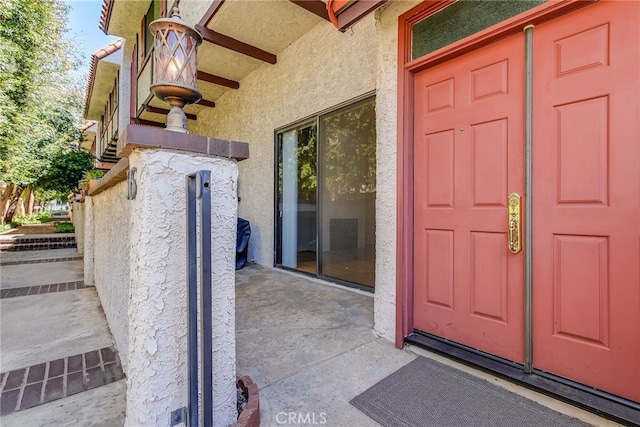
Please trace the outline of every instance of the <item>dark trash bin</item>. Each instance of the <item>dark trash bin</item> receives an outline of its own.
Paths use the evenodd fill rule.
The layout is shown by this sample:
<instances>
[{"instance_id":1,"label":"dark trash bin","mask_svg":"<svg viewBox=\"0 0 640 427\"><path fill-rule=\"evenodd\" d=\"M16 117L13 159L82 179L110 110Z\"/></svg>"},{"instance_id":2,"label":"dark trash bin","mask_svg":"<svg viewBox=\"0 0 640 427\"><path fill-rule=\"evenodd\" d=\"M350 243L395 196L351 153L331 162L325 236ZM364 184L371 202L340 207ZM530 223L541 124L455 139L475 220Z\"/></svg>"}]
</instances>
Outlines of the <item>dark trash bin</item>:
<instances>
[{"instance_id":1,"label":"dark trash bin","mask_svg":"<svg viewBox=\"0 0 640 427\"><path fill-rule=\"evenodd\" d=\"M248 245L251 233L251 229L249 221L238 217L237 228L236 256L236 270L238 270L245 266L247 261L248 249Z\"/></svg>"}]
</instances>

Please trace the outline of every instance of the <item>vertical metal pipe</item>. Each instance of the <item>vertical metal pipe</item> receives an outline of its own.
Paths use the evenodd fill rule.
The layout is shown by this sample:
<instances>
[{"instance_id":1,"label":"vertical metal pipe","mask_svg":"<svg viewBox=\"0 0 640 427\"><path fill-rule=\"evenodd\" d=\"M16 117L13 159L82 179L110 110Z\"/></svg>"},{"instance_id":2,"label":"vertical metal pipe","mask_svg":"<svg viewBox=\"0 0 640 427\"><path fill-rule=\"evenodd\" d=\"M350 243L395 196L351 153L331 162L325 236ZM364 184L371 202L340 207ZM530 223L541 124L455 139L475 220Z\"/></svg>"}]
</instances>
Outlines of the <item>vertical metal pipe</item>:
<instances>
[{"instance_id":1,"label":"vertical metal pipe","mask_svg":"<svg viewBox=\"0 0 640 427\"><path fill-rule=\"evenodd\" d=\"M532 302L532 170L533 104L533 24L524 28L525 36L525 104L524 131L525 183L524 236L524 250L525 254L524 267L524 323L525 329L524 340L524 369L526 373L532 373L533 352Z\"/></svg>"},{"instance_id":2,"label":"vertical metal pipe","mask_svg":"<svg viewBox=\"0 0 640 427\"><path fill-rule=\"evenodd\" d=\"M188 290L187 294L188 314L188 391L188 426L198 427L199 419L198 394L198 324L197 311L198 307L197 300L197 277L198 273L197 260L197 241L196 218L196 182L195 175L187 176L187 254L188 278L187 282Z\"/></svg>"},{"instance_id":3,"label":"vertical metal pipe","mask_svg":"<svg viewBox=\"0 0 640 427\"><path fill-rule=\"evenodd\" d=\"M212 286L211 215L211 171L198 171L196 180L200 209L200 247L201 261L200 265L201 301L201 321L202 353L201 357L202 371L201 393L202 399L203 427L213 427L213 393L212 362L213 353L212 342Z\"/></svg>"}]
</instances>

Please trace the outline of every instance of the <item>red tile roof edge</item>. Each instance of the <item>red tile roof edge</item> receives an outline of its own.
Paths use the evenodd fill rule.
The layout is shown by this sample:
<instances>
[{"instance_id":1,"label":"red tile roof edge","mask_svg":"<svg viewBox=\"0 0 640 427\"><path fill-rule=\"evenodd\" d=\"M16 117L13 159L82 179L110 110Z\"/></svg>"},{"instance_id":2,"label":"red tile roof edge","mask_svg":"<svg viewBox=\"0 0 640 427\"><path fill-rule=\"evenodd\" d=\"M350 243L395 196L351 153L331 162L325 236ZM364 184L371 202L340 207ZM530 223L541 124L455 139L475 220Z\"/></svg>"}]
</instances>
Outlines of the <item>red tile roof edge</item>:
<instances>
[{"instance_id":1,"label":"red tile roof edge","mask_svg":"<svg viewBox=\"0 0 640 427\"><path fill-rule=\"evenodd\" d=\"M85 132L90 128L98 122L90 119L85 125L81 127L81 129L84 133Z\"/></svg>"},{"instance_id":2,"label":"red tile roof edge","mask_svg":"<svg viewBox=\"0 0 640 427\"><path fill-rule=\"evenodd\" d=\"M106 35L107 31L108 19L111 13L111 8L112 10L114 0L103 0L103 4L101 14L99 27Z\"/></svg>"},{"instance_id":3,"label":"red tile roof edge","mask_svg":"<svg viewBox=\"0 0 640 427\"><path fill-rule=\"evenodd\" d=\"M95 77L98 61L115 52L121 48L124 39L119 39L102 48L92 54L91 66L87 81L87 87L85 101L85 105L84 109L83 114L86 117L88 110L89 103L92 93L93 88L95 81Z\"/></svg>"}]
</instances>

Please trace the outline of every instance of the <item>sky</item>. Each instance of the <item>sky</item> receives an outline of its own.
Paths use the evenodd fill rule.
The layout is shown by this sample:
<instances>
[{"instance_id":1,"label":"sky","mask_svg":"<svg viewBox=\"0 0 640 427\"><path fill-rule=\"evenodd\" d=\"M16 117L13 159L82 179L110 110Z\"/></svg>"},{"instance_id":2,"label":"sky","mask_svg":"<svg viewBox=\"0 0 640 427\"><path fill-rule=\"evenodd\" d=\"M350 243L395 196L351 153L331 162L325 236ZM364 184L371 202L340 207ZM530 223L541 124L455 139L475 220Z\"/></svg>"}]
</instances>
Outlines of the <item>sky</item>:
<instances>
[{"instance_id":1,"label":"sky","mask_svg":"<svg viewBox=\"0 0 640 427\"><path fill-rule=\"evenodd\" d=\"M90 68L92 54L117 39L117 37L105 35L99 27L100 18L103 0L63 0L70 8L68 18L69 37L75 38L80 46L84 61L84 65L78 72L82 75L87 75Z\"/></svg>"}]
</instances>

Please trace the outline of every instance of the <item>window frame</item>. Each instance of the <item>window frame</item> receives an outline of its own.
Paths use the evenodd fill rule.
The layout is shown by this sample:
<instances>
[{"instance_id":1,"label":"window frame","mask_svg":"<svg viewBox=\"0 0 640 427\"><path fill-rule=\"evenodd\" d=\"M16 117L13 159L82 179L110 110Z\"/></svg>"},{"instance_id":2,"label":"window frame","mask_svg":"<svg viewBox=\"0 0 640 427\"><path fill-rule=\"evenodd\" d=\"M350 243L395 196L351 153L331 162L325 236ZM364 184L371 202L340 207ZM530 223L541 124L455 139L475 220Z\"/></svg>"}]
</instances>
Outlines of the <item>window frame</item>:
<instances>
[{"instance_id":1,"label":"window frame","mask_svg":"<svg viewBox=\"0 0 640 427\"><path fill-rule=\"evenodd\" d=\"M153 51L153 35L149 27L150 23L157 19L167 17L167 0L151 0L147 11L141 21L141 25L139 41L140 48L139 50L141 62L139 63L143 64L147 61ZM158 8L158 15L155 17L156 8Z\"/></svg>"}]
</instances>

